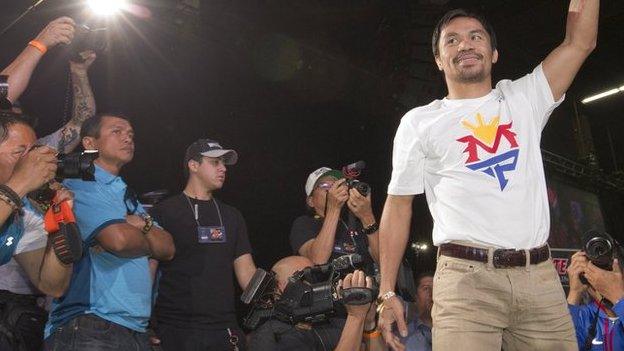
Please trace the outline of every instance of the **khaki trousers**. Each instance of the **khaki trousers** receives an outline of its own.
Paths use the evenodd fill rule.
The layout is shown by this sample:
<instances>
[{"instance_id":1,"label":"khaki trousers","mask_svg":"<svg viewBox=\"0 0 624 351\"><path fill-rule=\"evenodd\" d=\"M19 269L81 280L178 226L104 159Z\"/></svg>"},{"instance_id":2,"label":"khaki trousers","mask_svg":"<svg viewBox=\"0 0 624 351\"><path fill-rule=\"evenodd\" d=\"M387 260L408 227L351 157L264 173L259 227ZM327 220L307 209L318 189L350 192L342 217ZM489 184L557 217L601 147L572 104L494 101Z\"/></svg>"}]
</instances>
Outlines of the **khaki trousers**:
<instances>
[{"instance_id":1,"label":"khaki trousers","mask_svg":"<svg viewBox=\"0 0 624 351\"><path fill-rule=\"evenodd\" d=\"M432 311L433 325L433 351L501 351L528 351L537 350L541 351L578 350L574 327L567 306L563 290L551 259L538 264L509 268L494 268L492 264L444 256L439 256L433 286L433 299L434 303Z\"/></svg>"}]
</instances>

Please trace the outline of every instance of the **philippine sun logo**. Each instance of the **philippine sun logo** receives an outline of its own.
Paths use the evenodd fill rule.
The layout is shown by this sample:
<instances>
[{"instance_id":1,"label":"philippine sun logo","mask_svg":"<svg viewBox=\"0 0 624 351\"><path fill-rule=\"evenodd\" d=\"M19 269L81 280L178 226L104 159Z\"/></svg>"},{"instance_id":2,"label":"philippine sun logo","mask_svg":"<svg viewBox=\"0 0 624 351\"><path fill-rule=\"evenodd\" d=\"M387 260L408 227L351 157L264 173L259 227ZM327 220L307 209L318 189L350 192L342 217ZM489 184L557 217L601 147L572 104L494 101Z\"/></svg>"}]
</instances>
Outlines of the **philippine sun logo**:
<instances>
[{"instance_id":1,"label":"philippine sun logo","mask_svg":"<svg viewBox=\"0 0 624 351\"><path fill-rule=\"evenodd\" d=\"M515 170L519 152L519 148L516 139L516 134L511 130L512 122L502 125L499 124L499 116L495 116L487 123L481 114L477 112L476 119L476 125L464 119L461 124L470 131L472 135L468 135L456 140L467 144L463 152L468 154L468 159L465 161L466 167L474 171L482 172L489 176L498 180L501 191L504 190L508 182L505 173ZM508 150L499 154L499 149ZM504 140L505 144L500 143Z\"/></svg>"}]
</instances>

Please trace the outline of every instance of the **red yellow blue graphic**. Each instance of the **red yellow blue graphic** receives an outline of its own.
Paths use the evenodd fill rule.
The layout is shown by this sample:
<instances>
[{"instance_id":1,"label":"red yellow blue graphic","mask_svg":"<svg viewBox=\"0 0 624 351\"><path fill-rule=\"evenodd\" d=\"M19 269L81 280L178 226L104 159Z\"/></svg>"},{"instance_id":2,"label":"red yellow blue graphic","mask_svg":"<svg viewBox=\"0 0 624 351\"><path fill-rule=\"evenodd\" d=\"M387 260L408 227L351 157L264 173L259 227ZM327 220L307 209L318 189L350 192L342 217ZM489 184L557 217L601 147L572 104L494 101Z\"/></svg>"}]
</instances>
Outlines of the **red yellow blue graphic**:
<instances>
[{"instance_id":1,"label":"red yellow blue graphic","mask_svg":"<svg viewBox=\"0 0 624 351\"><path fill-rule=\"evenodd\" d=\"M456 140L467 144L463 152L468 154L468 158L465 163L466 167L474 171L480 171L498 180L501 190L504 190L508 182L505 173L515 170L517 163L519 149L515 133L511 130L512 122L502 125L499 124L500 120L498 116L494 116L487 124L482 116L479 112L476 116L476 125L466 120L462 121L462 125L471 131L472 135L468 135ZM498 154L499 150L502 146L503 138L510 149L502 154ZM492 154L493 156L482 161L479 156L479 149L488 154Z\"/></svg>"}]
</instances>

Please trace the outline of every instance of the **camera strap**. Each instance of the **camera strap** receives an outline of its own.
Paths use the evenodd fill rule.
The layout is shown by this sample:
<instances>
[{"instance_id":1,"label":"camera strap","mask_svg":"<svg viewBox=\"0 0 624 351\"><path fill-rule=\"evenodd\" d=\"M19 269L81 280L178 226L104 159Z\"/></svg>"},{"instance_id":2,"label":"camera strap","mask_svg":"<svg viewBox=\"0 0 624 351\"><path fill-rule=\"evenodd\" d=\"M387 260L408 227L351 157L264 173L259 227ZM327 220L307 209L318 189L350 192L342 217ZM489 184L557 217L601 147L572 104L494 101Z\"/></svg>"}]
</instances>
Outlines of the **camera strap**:
<instances>
[{"instance_id":1,"label":"camera strap","mask_svg":"<svg viewBox=\"0 0 624 351\"><path fill-rule=\"evenodd\" d=\"M45 214L44 219L44 225L46 230L49 234L49 238L55 253L59 260L65 264L70 264L79 260L82 256L82 239L73 213L66 200L58 204L53 202Z\"/></svg>"},{"instance_id":2,"label":"camera strap","mask_svg":"<svg viewBox=\"0 0 624 351\"><path fill-rule=\"evenodd\" d=\"M602 300L600 301L596 301L597 307L595 314L594 314L592 322L588 331L587 337L585 341L584 350L587 351L591 350L592 346L592 341L596 335L597 322L598 322L600 310L603 309ZM606 330L605 328L605 332L606 334Z\"/></svg>"},{"instance_id":3,"label":"camera strap","mask_svg":"<svg viewBox=\"0 0 624 351\"><path fill-rule=\"evenodd\" d=\"M229 342L233 347L233 351L239 351L238 345L239 339L239 337L233 333L232 334L232 330L229 328L227 328L227 329L229 336Z\"/></svg>"}]
</instances>

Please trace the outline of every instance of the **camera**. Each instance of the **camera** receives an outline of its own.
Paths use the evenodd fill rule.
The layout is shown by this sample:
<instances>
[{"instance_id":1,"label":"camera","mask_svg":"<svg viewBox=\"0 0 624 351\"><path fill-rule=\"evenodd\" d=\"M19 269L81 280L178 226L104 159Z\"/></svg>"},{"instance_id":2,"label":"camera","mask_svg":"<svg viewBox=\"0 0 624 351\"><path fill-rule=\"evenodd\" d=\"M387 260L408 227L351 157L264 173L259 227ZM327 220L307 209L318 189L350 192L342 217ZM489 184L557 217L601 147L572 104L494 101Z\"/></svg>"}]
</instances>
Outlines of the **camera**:
<instances>
[{"instance_id":1,"label":"camera","mask_svg":"<svg viewBox=\"0 0 624 351\"><path fill-rule=\"evenodd\" d=\"M587 258L596 266L601 269L611 271L614 258L621 256L620 252L621 248L618 242L607 233L594 230L590 230L583 235L583 250L586 254ZM579 278L583 284L589 284L582 273Z\"/></svg>"},{"instance_id":2,"label":"camera","mask_svg":"<svg viewBox=\"0 0 624 351\"><path fill-rule=\"evenodd\" d=\"M75 36L70 47L73 62L74 61L81 62L85 60L78 53L88 50L92 50L98 52L102 52L106 51L108 47L107 28L103 27L99 28L94 28L84 23L76 26Z\"/></svg>"},{"instance_id":3,"label":"camera","mask_svg":"<svg viewBox=\"0 0 624 351\"><path fill-rule=\"evenodd\" d=\"M366 164L364 161L359 161L342 167L342 172L346 179L346 184L349 189L355 189L363 196L368 196L371 189L369 184L360 181L355 179L360 175L361 171L365 168Z\"/></svg>"},{"instance_id":4,"label":"camera","mask_svg":"<svg viewBox=\"0 0 624 351\"><path fill-rule=\"evenodd\" d=\"M95 181L95 169L94 162L100 153L96 150L86 150L83 152L78 152L67 154L58 155L57 168L55 177L58 181L69 178L81 179L87 181ZM30 198L41 204L45 204L51 202L55 195L55 191L50 188L48 183L43 186L43 187L29 194Z\"/></svg>"},{"instance_id":5,"label":"camera","mask_svg":"<svg viewBox=\"0 0 624 351\"><path fill-rule=\"evenodd\" d=\"M377 294L376 289L360 288L351 288L343 291L340 297L337 291L338 280L341 274L347 271L351 271L362 262L362 258L359 254L343 255L327 264L312 266L296 272L288 279L288 283L282 294L277 293L275 276L273 272L268 273L261 269L257 270L245 291L240 297L243 302L252 306L250 312L244 319L244 327L253 330L268 319L275 318L286 323L295 324L301 322L315 323L324 321L334 314L337 303L356 305L366 304L372 302Z\"/></svg>"},{"instance_id":6,"label":"camera","mask_svg":"<svg viewBox=\"0 0 624 351\"><path fill-rule=\"evenodd\" d=\"M95 171L94 163L95 159L99 156L99 152L95 150L86 150L83 152L79 152L61 155L58 156L56 179L76 178L88 181L94 181L95 179L94 175Z\"/></svg>"}]
</instances>

